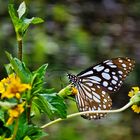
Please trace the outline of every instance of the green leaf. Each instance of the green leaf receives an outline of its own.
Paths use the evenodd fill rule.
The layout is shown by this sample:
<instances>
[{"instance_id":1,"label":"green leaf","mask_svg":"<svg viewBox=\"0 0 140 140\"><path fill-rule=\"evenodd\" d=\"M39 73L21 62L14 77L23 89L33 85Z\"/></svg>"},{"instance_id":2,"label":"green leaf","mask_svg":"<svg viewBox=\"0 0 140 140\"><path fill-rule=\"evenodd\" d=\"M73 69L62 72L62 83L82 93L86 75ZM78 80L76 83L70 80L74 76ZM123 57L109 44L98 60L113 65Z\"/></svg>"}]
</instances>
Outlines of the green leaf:
<instances>
[{"instance_id":1,"label":"green leaf","mask_svg":"<svg viewBox=\"0 0 140 140\"><path fill-rule=\"evenodd\" d=\"M12 74L14 71L12 68L12 65L10 64L6 64L4 65L8 75Z\"/></svg>"},{"instance_id":2,"label":"green leaf","mask_svg":"<svg viewBox=\"0 0 140 140\"><path fill-rule=\"evenodd\" d=\"M45 113L47 114L50 119L54 119L56 117L66 118L67 114L66 108L67 110L67 108L65 104L64 99L59 96L55 93L48 93L47 90L42 91L44 90L42 90L40 93L40 94L36 100L35 101L36 106L40 109Z\"/></svg>"},{"instance_id":3,"label":"green leaf","mask_svg":"<svg viewBox=\"0 0 140 140\"><path fill-rule=\"evenodd\" d=\"M39 93L42 89L44 84L45 76L46 71L48 64L45 64L43 65L35 71L31 74L33 74L31 82L32 87L31 94L32 92L32 97L38 95Z\"/></svg>"},{"instance_id":4,"label":"green leaf","mask_svg":"<svg viewBox=\"0 0 140 140\"><path fill-rule=\"evenodd\" d=\"M48 64L45 64L43 65L37 69L37 70L33 72L33 78L32 82L34 86L41 85L43 85L45 78L46 68L47 70Z\"/></svg>"},{"instance_id":5,"label":"green leaf","mask_svg":"<svg viewBox=\"0 0 140 140\"><path fill-rule=\"evenodd\" d=\"M58 117L65 118L66 118L67 114L66 108L67 110L67 108L65 104L64 99L59 96L55 93L51 93L53 94L42 94L42 97L43 95L50 104L51 104L51 108L50 108L53 112L54 115Z\"/></svg>"},{"instance_id":6,"label":"green leaf","mask_svg":"<svg viewBox=\"0 0 140 140\"><path fill-rule=\"evenodd\" d=\"M14 26L17 37L18 40L22 38L25 34L30 24L36 24L44 22L42 21L44 20L38 17L34 17L30 18L31 19L25 18L23 17L26 12L26 7L25 2L22 2L19 7L17 11L15 10L14 5L12 0L8 6L8 10Z\"/></svg>"},{"instance_id":7,"label":"green leaf","mask_svg":"<svg viewBox=\"0 0 140 140\"><path fill-rule=\"evenodd\" d=\"M43 22L45 21L41 18L37 17L33 17L32 20L32 24L38 24Z\"/></svg>"},{"instance_id":8,"label":"green leaf","mask_svg":"<svg viewBox=\"0 0 140 140\"><path fill-rule=\"evenodd\" d=\"M3 122L4 121L0 120L0 136L5 136L6 138L10 137L11 133L11 130L7 127L5 127ZM3 140L3 139L2 138L2 140Z\"/></svg>"},{"instance_id":9,"label":"green leaf","mask_svg":"<svg viewBox=\"0 0 140 140\"><path fill-rule=\"evenodd\" d=\"M25 136L23 140L32 140L27 136Z\"/></svg>"},{"instance_id":10,"label":"green leaf","mask_svg":"<svg viewBox=\"0 0 140 140\"><path fill-rule=\"evenodd\" d=\"M51 105L43 96L39 95L38 94L37 98L34 99L33 102L34 105L43 112L47 114L50 119L53 120L54 119L53 112L54 109Z\"/></svg>"},{"instance_id":11,"label":"green leaf","mask_svg":"<svg viewBox=\"0 0 140 140\"><path fill-rule=\"evenodd\" d=\"M26 10L26 5L24 1L20 4L20 5L17 11L18 13L18 17L20 18L25 14Z\"/></svg>"},{"instance_id":12,"label":"green leaf","mask_svg":"<svg viewBox=\"0 0 140 140\"><path fill-rule=\"evenodd\" d=\"M17 15L16 10L14 8L14 3L13 5L12 3L8 5L8 10L13 23L16 30L16 27L19 23L19 19Z\"/></svg>"},{"instance_id":13,"label":"green leaf","mask_svg":"<svg viewBox=\"0 0 140 140\"><path fill-rule=\"evenodd\" d=\"M25 65L25 64L18 59L17 58L13 58L12 55L7 52L6 53L10 62L12 66L12 67L16 73L20 78L22 81L22 82L27 83L31 83L32 75L32 74L29 70Z\"/></svg>"},{"instance_id":14,"label":"green leaf","mask_svg":"<svg viewBox=\"0 0 140 140\"><path fill-rule=\"evenodd\" d=\"M30 140L37 140L42 137L49 135L48 134L44 132L43 131L42 129L34 125L29 125L27 130L25 134L30 138L32 139Z\"/></svg>"},{"instance_id":15,"label":"green leaf","mask_svg":"<svg viewBox=\"0 0 140 140\"><path fill-rule=\"evenodd\" d=\"M26 113L24 113L24 115L23 113L19 119L19 124L17 133L16 138L15 140L24 140L22 139L29 140L26 138L32 139L30 140L35 140L47 135L47 134L42 131L42 129L41 129L35 125L31 124L27 124L26 121Z\"/></svg>"},{"instance_id":16,"label":"green leaf","mask_svg":"<svg viewBox=\"0 0 140 140\"><path fill-rule=\"evenodd\" d=\"M4 112L1 108L0 110L0 121L1 119L4 123Z\"/></svg>"}]
</instances>

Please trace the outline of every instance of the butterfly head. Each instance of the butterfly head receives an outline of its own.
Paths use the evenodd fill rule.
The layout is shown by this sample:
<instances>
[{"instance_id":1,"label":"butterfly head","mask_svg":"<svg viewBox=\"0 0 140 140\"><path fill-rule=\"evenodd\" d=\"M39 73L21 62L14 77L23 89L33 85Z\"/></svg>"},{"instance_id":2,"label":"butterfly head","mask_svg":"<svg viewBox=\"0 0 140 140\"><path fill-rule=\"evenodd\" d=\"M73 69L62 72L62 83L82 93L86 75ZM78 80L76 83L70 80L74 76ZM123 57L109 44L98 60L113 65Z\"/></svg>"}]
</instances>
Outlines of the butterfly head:
<instances>
[{"instance_id":1,"label":"butterfly head","mask_svg":"<svg viewBox=\"0 0 140 140\"><path fill-rule=\"evenodd\" d=\"M69 78L69 82L75 85L77 85L75 84L79 81L77 76L72 74L67 74L68 78Z\"/></svg>"}]
</instances>

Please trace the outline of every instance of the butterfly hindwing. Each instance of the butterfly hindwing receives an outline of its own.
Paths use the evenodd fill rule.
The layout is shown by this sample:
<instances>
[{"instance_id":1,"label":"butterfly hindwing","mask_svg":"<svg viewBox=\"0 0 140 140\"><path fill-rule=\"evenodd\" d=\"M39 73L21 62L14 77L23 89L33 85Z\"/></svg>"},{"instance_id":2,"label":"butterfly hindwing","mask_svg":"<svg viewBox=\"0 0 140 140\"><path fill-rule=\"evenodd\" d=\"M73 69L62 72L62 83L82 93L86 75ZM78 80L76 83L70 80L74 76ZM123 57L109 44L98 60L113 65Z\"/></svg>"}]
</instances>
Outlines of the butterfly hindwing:
<instances>
[{"instance_id":1,"label":"butterfly hindwing","mask_svg":"<svg viewBox=\"0 0 140 140\"><path fill-rule=\"evenodd\" d=\"M106 91L104 91L100 85L95 85L91 87L90 88L89 86L90 90L91 91L87 90L86 85L81 85L77 87L78 91L78 94L76 95L75 96L78 108L80 112L84 111L88 111L103 110L107 110L111 109L112 103L112 101L110 97ZM85 118L88 119L99 119L105 116L105 113L95 113L93 114L85 114L81 116ZM90 94L91 93L93 94Z\"/></svg>"}]
</instances>

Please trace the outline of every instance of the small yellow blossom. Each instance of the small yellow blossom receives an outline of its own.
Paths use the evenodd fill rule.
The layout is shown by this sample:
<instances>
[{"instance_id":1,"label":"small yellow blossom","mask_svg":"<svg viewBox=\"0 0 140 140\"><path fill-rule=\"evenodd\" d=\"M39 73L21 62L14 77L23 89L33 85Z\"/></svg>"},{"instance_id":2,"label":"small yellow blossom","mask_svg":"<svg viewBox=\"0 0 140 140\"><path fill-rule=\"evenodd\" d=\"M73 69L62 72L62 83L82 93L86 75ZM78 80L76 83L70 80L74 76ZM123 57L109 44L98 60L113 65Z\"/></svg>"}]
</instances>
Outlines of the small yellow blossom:
<instances>
[{"instance_id":1,"label":"small yellow blossom","mask_svg":"<svg viewBox=\"0 0 140 140\"><path fill-rule=\"evenodd\" d=\"M132 87L132 89L129 93L128 96L131 97L132 97L140 92L140 88L138 87ZM139 104L133 104L135 105L131 105L133 106L131 107L134 112L139 113L140 113L140 108Z\"/></svg>"},{"instance_id":2,"label":"small yellow blossom","mask_svg":"<svg viewBox=\"0 0 140 140\"><path fill-rule=\"evenodd\" d=\"M129 93L128 96L131 97L138 93L139 91L139 87L132 87L132 89Z\"/></svg>"},{"instance_id":3,"label":"small yellow blossom","mask_svg":"<svg viewBox=\"0 0 140 140\"><path fill-rule=\"evenodd\" d=\"M72 89L72 94L75 95L79 92L78 91L75 87L70 88Z\"/></svg>"},{"instance_id":4,"label":"small yellow blossom","mask_svg":"<svg viewBox=\"0 0 140 140\"><path fill-rule=\"evenodd\" d=\"M15 119L19 117L21 113L22 114L24 110L24 107L22 107L26 104L25 103L24 101L23 103L19 104L13 108L8 111L9 117L8 121L7 121L6 125L11 125Z\"/></svg>"},{"instance_id":5,"label":"small yellow blossom","mask_svg":"<svg viewBox=\"0 0 140 140\"><path fill-rule=\"evenodd\" d=\"M0 88L1 98L10 98L17 97L15 98L20 99L21 97L21 93L28 89L31 89L31 86L29 84L25 84L21 83L21 81L19 77L14 74L9 75L7 78L5 78L0 81Z\"/></svg>"},{"instance_id":6,"label":"small yellow blossom","mask_svg":"<svg viewBox=\"0 0 140 140\"><path fill-rule=\"evenodd\" d=\"M140 113L140 106L136 105L133 105L131 108L135 111L133 112Z\"/></svg>"}]
</instances>

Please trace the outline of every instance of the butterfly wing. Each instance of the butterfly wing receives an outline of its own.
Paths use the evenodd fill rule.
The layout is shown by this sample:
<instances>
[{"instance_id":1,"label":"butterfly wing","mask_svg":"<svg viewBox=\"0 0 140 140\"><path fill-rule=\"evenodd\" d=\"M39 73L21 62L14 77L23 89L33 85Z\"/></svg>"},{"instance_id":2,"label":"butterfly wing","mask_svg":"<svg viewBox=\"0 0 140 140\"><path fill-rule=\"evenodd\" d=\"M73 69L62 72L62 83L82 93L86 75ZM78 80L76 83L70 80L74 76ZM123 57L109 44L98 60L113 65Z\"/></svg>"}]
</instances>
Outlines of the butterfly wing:
<instances>
[{"instance_id":1,"label":"butterfly wing","mask_svg":"<svg viewBox=\"0 0 140 140\"><path fill-rule=\"evenodd\" d=\"M112 101L110 97L106 91L104 91L100 85L95 85L95 83L92 87L88 85L84 84L81 84L75 88L79 89L78 90L78 94L75 96L78 108L80 112L86 111L103 110L107 110L111 109L112 103ZM94 114L89 113L91 114L86 114L82 115L83 118L88 119L99 119L105 116L107 114L105 113L92 113Z\"/></svg>"},{"instance_id":2,"label":"butterfly wing","mask_svg":"<svg viewBox=\"0 0 140 140\"><path fill-rule=\"evenodd\" d=\"M101 110L108 110L111 108L112 104L112 102L110 96L109 97L108 93L112 93L116 91L118 91L121 86L123 81L126 77L128 74L128 73L132 71L134 67L134 60L133 60L129 58L124 58L118 57L120 58L116 58L104 61L83 71L76 76L72 75L74 76L69 75L69 78L70 80L78 90L78 94L76 95L75 96L77 104L79 111ZM104 117L105 113L95 113L93 114L86 114L82 115L84 118L89 119L98 119L102 117Z\"/></svg>"},{"instance_id":3,"label":"butterfly wing","mask_svg":"<svg viewBox=\"0 0 140 140\"><path fill-rule=\"evenodd\" d=\"M109 60L103 61L103 62L89 68L84 71L83 71L77 75L80 79L80 81L81 83L90 85L91 87L95 84L102 86L104 90L106 90L108 92L113 92L118 91L122 84L124 79L125 79L128 74L128 73L132 71L134 67L135 61L129 58L124 58L118 57L120 58L116 58Z\"/></svg>"}]
</instances>

